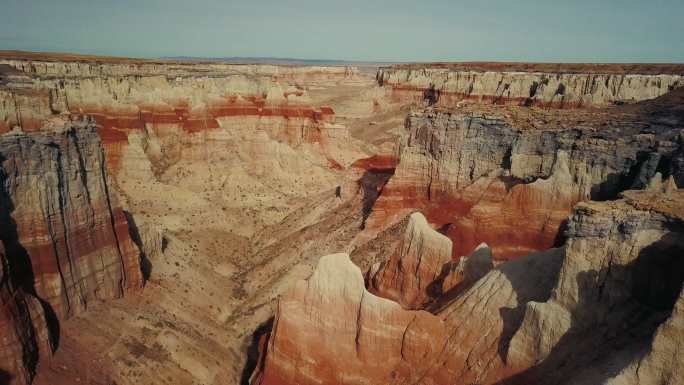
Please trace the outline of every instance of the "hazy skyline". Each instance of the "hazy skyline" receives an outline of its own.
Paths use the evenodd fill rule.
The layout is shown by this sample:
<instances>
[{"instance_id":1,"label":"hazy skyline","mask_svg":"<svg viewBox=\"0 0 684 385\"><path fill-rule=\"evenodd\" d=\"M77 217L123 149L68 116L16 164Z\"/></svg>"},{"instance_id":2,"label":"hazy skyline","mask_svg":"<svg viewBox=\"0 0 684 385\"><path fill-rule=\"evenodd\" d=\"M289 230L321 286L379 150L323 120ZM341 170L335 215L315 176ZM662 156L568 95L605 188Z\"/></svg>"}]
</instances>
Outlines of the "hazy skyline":
<instances>
[{"instance_id":1,"label":"hazy skyline","mask_svg":"<svg viewBox=\"0 0 684 385\"><path fill-rule=\"evenodd\" d=\"M492 0L476 1L378 1L368 0L326 1L301 0L293 1L258 0L235 2L214 0L188 1L168 0L122 1L74 0L4 0L0 17L0 49L16 49L143 57L180 56L211 57L277 57L385 61L454 61L477 60L594 62L684 62L684 0L635 1L631 0L519 1Z\"/></svg>"}]
</instances>

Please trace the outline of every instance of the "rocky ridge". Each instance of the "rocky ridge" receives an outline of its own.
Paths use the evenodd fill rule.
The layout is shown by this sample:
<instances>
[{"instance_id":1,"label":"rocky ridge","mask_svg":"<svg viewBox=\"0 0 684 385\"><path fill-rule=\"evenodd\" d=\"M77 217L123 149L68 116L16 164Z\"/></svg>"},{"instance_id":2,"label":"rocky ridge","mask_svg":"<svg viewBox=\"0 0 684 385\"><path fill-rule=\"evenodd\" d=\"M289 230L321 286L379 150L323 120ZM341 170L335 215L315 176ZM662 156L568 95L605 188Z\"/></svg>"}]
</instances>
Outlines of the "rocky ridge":
<instances>
[{"instance_id":1,"label":"rocky ridge","mask_svg":"<svg viewBox=\"0 0 684 385\"><path fill-rule=\"evenodd\" d=\"M409 102L447 107L454 107L463 101L561 108L574 108L600 106L637 102L658 97L684 85L684 71L680 68L662 68L662 72L654 72L645 66L635 68L635 73L624 73L609 71L609 67L594 69L589 66L580 66L572 71L563 71L564 65L560 65L548 72L542 72L549 66L539 65L540 71L530 68L521 68L513 64L507 68L498 68L474 63L470 65L466 64L459 68L455 68L426 65L414 68L399 65L380 69L377 74L378 85L389 88L391 98L399 102Z\"/></svg>"},{"instance_id":2,"label":"rocky ridge","mask_svg":"<svg viewBox=\"0 0 684 385\"><path fill-rule=\"evenodd\" d=\"M428 346L440 346L440 354L435 358L422 360L412 366L413 371L423 374L418 378L393 378L391 383L452 384L457 379L458 384L589 383L659 383L659 378L673 384L681 381L681 368L671 341L664 342L665 335L678 335L682 284L684 276L680 258L682 245L682 190L667 192L669 206L662 210L652 191L627 191L623 200L579 204L570 219L567 241L563 247L526 256L500 265L480 279L471 287L433 311L447 330L446 339L432 339ZM301 347L314 346L314 342L287 344L287 350L278 346L280 337L294 334L291 326L286 331L274 326L265 359L265 370L311 356ZM287 377L279 377L279 383L315 382L325 378L328 383L346 383L343 377L331 378L290 364ZM330 329L323 318L309 314L305 335L319 335ZM288 319L302 313L291 309L307 302L304 296L296 304L278 307L276 319ZM334 297L325 296L325 303L342 303L345 291L341 291ZM338 368L333 362L318 356L317 366ZM634 372L640 361L648 365L641 378ZM356 350L361 351L374 345L357 340ZM333 350L342 343L330 341L323 346ZM327 275L337 278L343 269L335 265L336 270ZM384 361L389 362L402 354L388 354ZM348 316L344 318L352 327L356 323ZM314 293L319 286L308 286ZM323 305L311 305L317 311ZM650 202L649 211L643 207ZM395 344L402 338L396 335ZM391 340L382 343L391 346Z\"/></svg>"},{"instance_id":3,"label":"rocky ridge","mask_svg":"<svg viewBox=\"0 0 684 385\"><path fill-rule=\"evenodd\" d=\"M406 121L406 135L400 145L397 168L374 206L367 223L370 230L384 228L414 210L422 210L430 223L442 229L454 242L453 253L455 257L468 254L480 243L485 242L492 248L495 259L502 260L551 247L557 243L559 230L574 205L579 201L613 199L621 191L628 188L643 188L658 171L675 177L675 184L684 185L681 175L682 138L677 130L657 124L618 122L600 129L584 126L543 130L518 128L499 118L440 111L429 111L410 114Z\"/></svg>"},{"instance_id":4,"label":"rocky ridge","mask_svg":"<svg viewBox=\"0 0 684 385\"><path fill-rule=\"evenodd\" d=\"M444 339L445 331L440 320L425 311L406 311L394 302L374 296L364 288L363 276L359 268L354 265L346 254L333 254L321 258L312 276L306 281L299 281L280 297L263 371L253 378L252 383L263 384L278 384L351 383L367 384L386 383L412 383L425 375L421 362L436 360L441 349L431 341Z\"/></svg>"}]
</instances>

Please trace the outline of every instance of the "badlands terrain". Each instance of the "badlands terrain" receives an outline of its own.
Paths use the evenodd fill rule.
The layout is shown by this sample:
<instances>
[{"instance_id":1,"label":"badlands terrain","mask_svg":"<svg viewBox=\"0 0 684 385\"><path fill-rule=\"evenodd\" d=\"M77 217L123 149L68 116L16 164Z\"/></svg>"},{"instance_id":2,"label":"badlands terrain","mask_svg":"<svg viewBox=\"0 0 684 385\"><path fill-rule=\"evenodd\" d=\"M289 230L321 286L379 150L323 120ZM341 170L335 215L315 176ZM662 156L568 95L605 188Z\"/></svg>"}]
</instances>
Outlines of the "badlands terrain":
<instances>
[{"instance_id":1,"label":"badlands terrain","mask_svg":"<svg viewBox=\"0 0 684 385\"><path fill-rule=\"evenodd\" d=\"M426 63L378 67L248 64L171 60L147 60L5 51L0 58L0 384L24 385L241 384L263 385L354 384L641 384L684 385L684 139L684 65L642 64Z\"/></svg>"}]
</instances>

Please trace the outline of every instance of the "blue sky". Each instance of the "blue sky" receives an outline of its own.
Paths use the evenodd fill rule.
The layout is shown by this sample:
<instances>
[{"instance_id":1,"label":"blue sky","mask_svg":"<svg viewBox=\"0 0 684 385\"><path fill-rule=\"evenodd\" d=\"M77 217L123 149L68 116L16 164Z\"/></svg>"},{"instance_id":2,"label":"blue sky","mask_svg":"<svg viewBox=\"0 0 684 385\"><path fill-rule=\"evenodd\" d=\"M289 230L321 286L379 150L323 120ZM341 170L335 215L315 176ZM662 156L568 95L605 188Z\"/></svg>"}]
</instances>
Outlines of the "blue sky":
<instances>
[{"instance_id":1,"label":"blue sky","mask_svg":"<svg viewBox=\"0 0 684 385\"><path fill-rule=\"evenodd\" d=\"M311 59L387 60L396 61L436 61L493 60L595 62L684 62L684 0L544 0L397 0L389 1L367 0L254 0L242 2L211 0L0 0L0 49L60 51L142 57L179 56L223 57L230 56L287 57Z\"/></svg>"}]
</instances>

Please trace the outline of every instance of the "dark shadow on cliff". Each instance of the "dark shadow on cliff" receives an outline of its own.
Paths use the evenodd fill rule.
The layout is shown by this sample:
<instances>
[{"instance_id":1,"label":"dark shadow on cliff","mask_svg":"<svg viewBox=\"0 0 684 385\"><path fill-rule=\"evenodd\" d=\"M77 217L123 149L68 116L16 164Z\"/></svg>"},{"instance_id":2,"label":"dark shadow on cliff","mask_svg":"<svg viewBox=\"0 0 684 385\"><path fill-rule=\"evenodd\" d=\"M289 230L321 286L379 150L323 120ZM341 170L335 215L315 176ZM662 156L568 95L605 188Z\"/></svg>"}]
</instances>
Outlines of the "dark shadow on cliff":
<instances>
[{"instance_id":1,"label":"dark shadow on cliff","mask_svg":"<svg viewBox=\"0 0 684 385\"><path fill-rule=\"evenodd\" d=\"M443 284L445 279L450 275L455 273L461 261L459 260L452 260L442 266L440 273L437 278L425 288L432 301L423 308L435 314L445 308L463 293L469 289L494 268L491 258L485 254L482 254L485 250L474 250L468 257L468 261L464 264L462 272L463 276L462 281L447 291L443 291Z\"/></svg>"},{"instance_id":2,"label":"dark shadow on cliff","mask_svg":"<svg viewBox=\"0 0 684 385\"><path fill-rule=\"evenodd\" d=\"M369 217L376 201L381 194L384 187L389 180L394 175L395 169L393 168L389 168L385 169L370 169L364 172L363 176L358 180L359 187L362 189L363 197L362 220L361 229L365 228L367 218Z\"/></svg>"},{"instance_id":3,"label":"dark shadow on cliff","mask_svg":"<svg viewBox=\"0 0 684 385\"><path fill-rule=\"evenodd\" d=\"M559 248L534 253L500 265L498 269L504 274L509 281L517 297L519 305L514 308L503 307L499 309L499 314L503 322L503 329L499 339L497 351L503 362L507 363L507 353L510 341L515 333L519 328L523 320L526 304L531 301L540 302L548 301L556 284L565 254L564 248Z\"/></svg>"},{"instance_id":4,"label":"dark shadow on cliff","mask_svg":"<svg viewBox=\"0 0 684 385\"><path fill-rule=\"evenodd\" d=\"M0 369L0 385L9 385L14 378L10 373L4 370Z\"/></svg>"},{"instance_id":5,"label":"dark shadow on cliff","mask_svg":"<svg viewBox=\"0 0 684 385\"><path fill-rule=\"evenodd\" d=\"M258 365L258 371L263 371L263 367L268 340L273 327L274 317L271 317L259 326L254 332L247 348L247 359L241 375L240 385L250 385L250 378L257 368Z\"/></svg>"},{"instance_id":6,"label":"dark shadow on cliff","mask_svg":"<svg viewBox=\"0 0 684 385\"><path fill-rule=\"evenodd\" d=\"M14 209L14 205L5 184L7 179L4 169L0 168L0 240L4 245L7 262L7 269L9 272L9 278L13 288L22 290L29 295L31 295L38 299L44 313L47 325L49 341L53 352L58 348L60 339L60 324L56 313L50 304L38 295L35 288L35 277L30 256L25 248L19 241L16 222L11 214ZM0 153L0 165L5 160L4 156ZM37 364L37 357L31 357L30 360L34 360Z\"/></svg>"},{"instance_id":7,"label":"dark shadow on cliff","mask_svg":"<svg viewBox=\"0 0 684 385\"><path fill-rule=\"evenodd\" d=\"M636 260L627 265L612 265L599 271L594 270L580 273L576 279L579 292L579 312L572 314L571 327L555 346L547 358L539 364L509 378L501 380L497 385L520 385L534 383L562 384L571 381L582 383L601 383L618 374L631 363L642 358L647 352L657 327L668 318L684 283L684 238L681 233L669 233L660 240L643 249ZM501 315L513 320L513 325L519 317L505 311ZM614 302L621 293L627 297L624 301Z\"/></svg>"},{"instance_id":8,"label":"dark shadow on cliff","mask_svg":"<svg viewBox=\"0 0 684 385\"><path fill-rule=\"evenodd\" d=\"M140 253L140 266L143 277L144 282L147 282L151 275L152 269L152 264L150 260L146 254L145 255L142 239L134 218L132 214L128 211L124 211L124 215L126 219L128 226L129 234L132 240L138 248ZM162 247L162 253L165 246L165 242L163 242Z\"/></svg>"},{"instance_id":9,"label":"dark shadow on cliff","mask_svg":"<svg viewBox=\"0 0 684 385\"><path fill-rule=\"evenodd\" d=\"M426 89L423 93L423 99L427 106L433 106L438 103L441 94L440 90L436 89L434 84L430 84L429 88Z\"/></svg>"}]
</instances>

